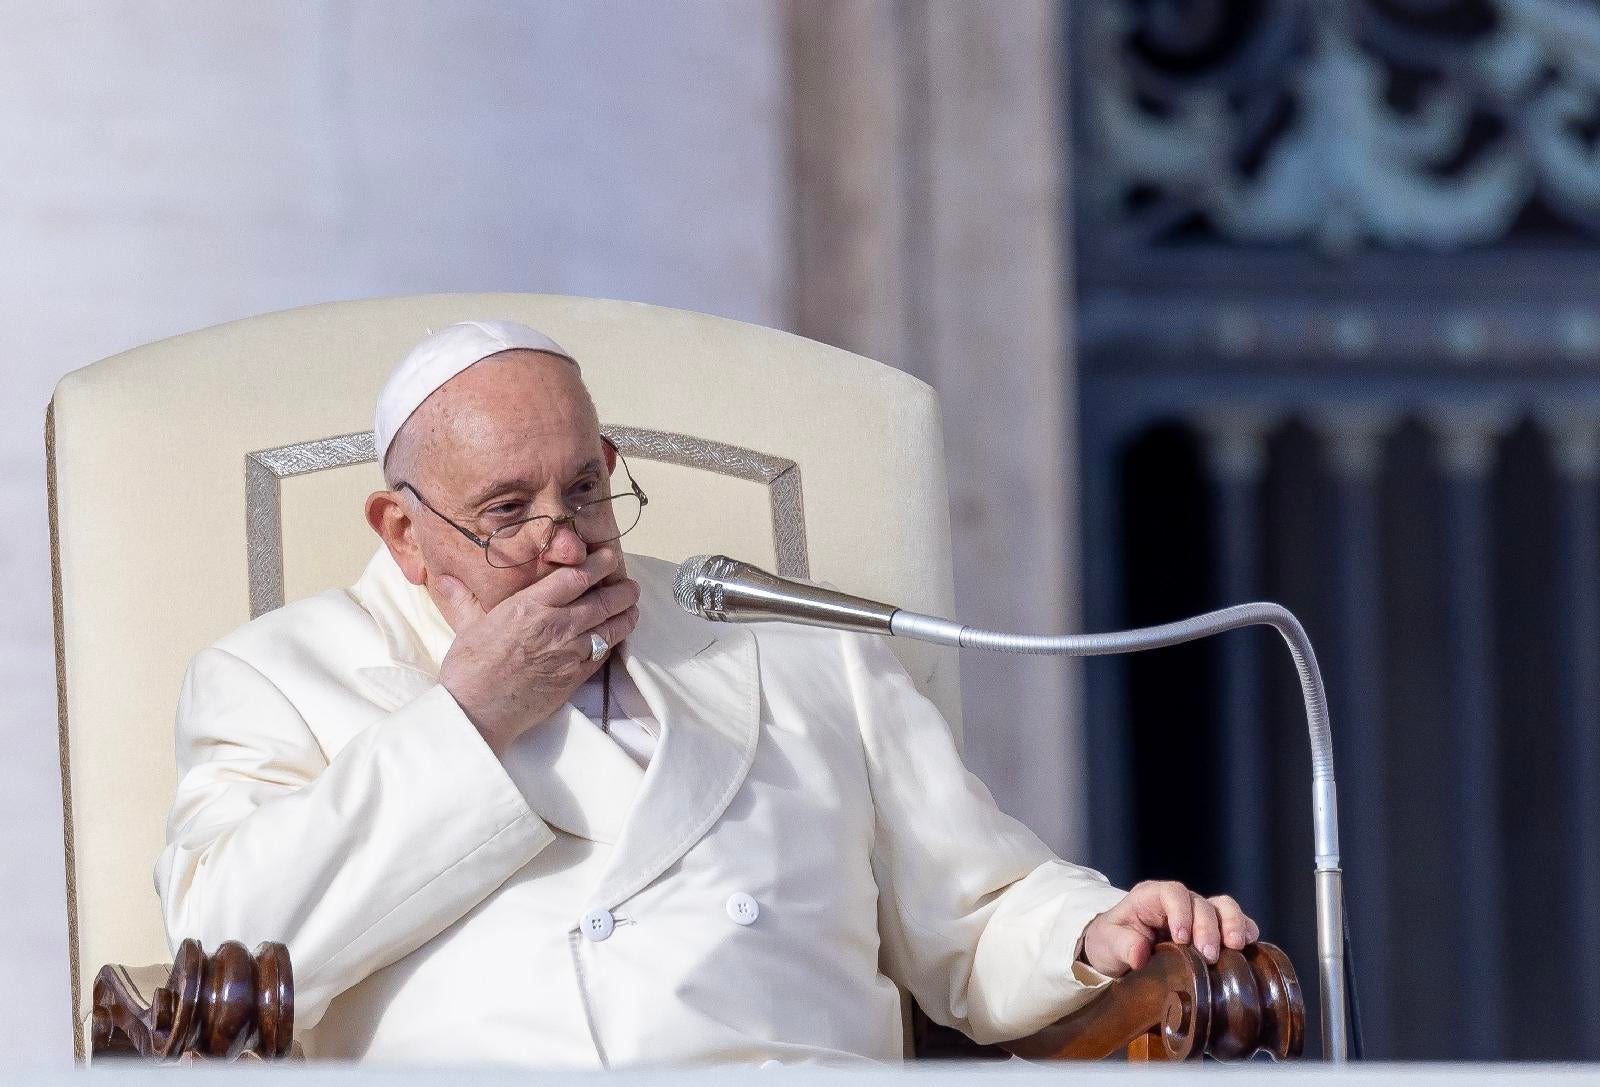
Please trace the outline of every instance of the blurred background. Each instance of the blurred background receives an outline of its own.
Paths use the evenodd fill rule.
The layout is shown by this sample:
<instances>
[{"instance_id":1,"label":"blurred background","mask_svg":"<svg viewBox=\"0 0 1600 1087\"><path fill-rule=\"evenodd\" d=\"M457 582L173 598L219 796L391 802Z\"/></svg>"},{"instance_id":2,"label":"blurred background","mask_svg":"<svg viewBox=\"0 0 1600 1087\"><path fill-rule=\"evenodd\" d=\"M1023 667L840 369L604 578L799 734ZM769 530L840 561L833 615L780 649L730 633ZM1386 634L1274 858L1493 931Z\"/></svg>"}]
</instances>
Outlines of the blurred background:
<instances>
[{"instance_id":1,"label":"blurred background","mask_svg":"<svg viewBox=\"0 0 1600 1087\"><path fill-rule=\"evenodd\" d=\"M0 543L0 738L2 1058L67 1064L71 1044L42 427L49 392L61 374L127 347L233 318L332 299L436 291L521 290L637 299L781 327L876 357L935 384L944 400L959 605L964 621L1023 630L1101 629L1161 621L1253 597L1279 598L1305 620L1331 687L1355 959L1368 1055L1409 1058L1600 1058L1600 632L1600 3L1565 0L597 0L587 4L333 0L218 6L192 0L0 1ZM1235 895L1289 951L1315 1001L1308 764L1303 716L1286 652L1266 634L1238 633L1212 643L1071 668L1058 661L969 657L962 663L968 761L1002 803L1066 856L1101 867L1118 883L1166 876Z\"/></svg>"}]
</instances>

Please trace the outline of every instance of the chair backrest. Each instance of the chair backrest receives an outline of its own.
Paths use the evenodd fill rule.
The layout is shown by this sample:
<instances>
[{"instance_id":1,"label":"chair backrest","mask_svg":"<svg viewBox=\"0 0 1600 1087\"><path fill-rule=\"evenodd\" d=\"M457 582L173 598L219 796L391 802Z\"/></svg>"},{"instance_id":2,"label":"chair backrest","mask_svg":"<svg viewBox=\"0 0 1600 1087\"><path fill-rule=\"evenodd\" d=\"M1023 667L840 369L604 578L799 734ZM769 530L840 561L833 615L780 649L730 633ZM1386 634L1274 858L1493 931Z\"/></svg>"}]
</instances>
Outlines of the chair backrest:
<instances>
[{"instance_id":1,"label":"chair backrest","mask_svg":"<svg viewBox=\"0 0 1600 1087\"><path fill-rule=\"evenodd\" d=\"M950 614L952 593L946 484L937 400L926 384L882 364L783 332L710 316L625 302L539 295L424 295L321 305L247 319L140 347L70 373L57 386L46 420L70 939L79 1052L88 991L100 964L162 962L169 958L151 875L174 789L173 715L183 670L193 653L253 616L289 600L353 582L378 543L362 517L362 500L383 481L372 456L371 410L390 366L431 329L472 317L507 317L545 330L579 358L605 427L628 457L652 502L628 549L675 560L700 552L721 552L933 614ZM896 642L901 659L959 732L957 672L944 650Z\"/></svg>"}]
</instances>

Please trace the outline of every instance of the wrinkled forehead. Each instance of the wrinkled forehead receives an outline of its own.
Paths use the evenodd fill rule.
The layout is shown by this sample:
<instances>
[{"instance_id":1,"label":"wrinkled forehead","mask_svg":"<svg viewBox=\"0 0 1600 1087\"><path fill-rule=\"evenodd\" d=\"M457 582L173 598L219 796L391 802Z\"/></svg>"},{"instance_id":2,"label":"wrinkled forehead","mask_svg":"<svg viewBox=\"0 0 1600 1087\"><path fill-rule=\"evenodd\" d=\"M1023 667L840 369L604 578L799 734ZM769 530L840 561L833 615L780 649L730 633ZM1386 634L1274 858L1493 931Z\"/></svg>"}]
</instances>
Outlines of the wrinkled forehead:
<instances>
[{"instance_id":1,"label":"wrinkled forehead","mask_svg":"<svg viewBox=\"0 0 1600 1087\"><path fill-rule=\"evenodd\" d=\"M414 470L451 482L489 472L501 475L519 472L541 477L576 470L600 454L601 444L595 407L577 369L568 359L541 352L518 349L492 355L465 369L433 392L402 426L397 442L411 447Z\"/></svg>"}]
</instances>

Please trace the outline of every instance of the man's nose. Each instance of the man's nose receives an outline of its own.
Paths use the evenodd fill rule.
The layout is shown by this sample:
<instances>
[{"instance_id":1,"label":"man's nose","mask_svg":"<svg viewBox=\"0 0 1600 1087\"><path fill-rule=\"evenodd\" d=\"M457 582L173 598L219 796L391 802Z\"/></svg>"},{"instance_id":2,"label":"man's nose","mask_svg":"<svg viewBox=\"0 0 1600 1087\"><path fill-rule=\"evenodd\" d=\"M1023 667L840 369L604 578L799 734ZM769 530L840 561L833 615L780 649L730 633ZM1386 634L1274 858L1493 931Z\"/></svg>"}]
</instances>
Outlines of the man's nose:
<instances>
[{"instance_id":1,"label":"man's nose","mask_svg":"<svg viewBox=\"0 0 1600 1087\"><path fill-rule=\"evenodd\" d=\"M554 524L552 533L543 553L542 558L547 562L560 565L579 565L587 558L588 546L577 533L574 523L570 518L562 518Z\"/></svg>"}]
</instances>

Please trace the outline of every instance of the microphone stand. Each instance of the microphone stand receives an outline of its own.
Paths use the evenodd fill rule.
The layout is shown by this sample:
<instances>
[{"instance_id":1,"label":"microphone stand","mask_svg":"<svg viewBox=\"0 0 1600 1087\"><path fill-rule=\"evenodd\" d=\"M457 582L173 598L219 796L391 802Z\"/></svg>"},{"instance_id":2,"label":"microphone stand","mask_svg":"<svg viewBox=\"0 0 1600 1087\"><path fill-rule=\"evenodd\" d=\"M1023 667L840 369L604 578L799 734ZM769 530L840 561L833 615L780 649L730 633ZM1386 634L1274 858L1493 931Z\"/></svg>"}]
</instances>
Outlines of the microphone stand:
<instances>
[{"instance_id":1,"label":"microphone stand","mask_svg":"<svg viewBox=\"0 0 1600 1087\"><path fill-rule=\"evenodd\" d=\"M1324 686L1311 643L1297 617L1278 604L1262 602L1234 606L1176 622L1128 631L1077 635L1019 635L976 629L943 619L896 609L887 622L891 634L962 648L1078 657L1107 655L1161 648L1253 625L1271 626L1285 639L1298 672L1305 705L1313 765L1312 785L1317 940L1322 1033L1326 1060L1344 1063L1349 1054L1342 877L1338 839L1337 803L1331 734Z\"/></svg>"}]
</instances>

